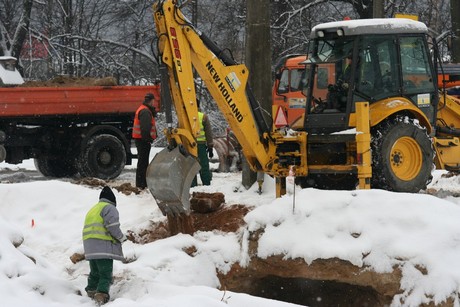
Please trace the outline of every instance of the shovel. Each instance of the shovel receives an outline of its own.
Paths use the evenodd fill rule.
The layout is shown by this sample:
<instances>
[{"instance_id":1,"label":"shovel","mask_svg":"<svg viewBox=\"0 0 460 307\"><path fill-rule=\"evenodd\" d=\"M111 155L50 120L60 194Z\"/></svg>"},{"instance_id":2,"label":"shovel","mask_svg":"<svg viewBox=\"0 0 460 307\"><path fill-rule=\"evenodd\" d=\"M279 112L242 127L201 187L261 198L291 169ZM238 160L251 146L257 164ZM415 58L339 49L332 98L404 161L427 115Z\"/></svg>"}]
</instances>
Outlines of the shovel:
<instances>
[{"instance_id":1,"label":"shovel","mask_svg":"<svg viewBox=\"0 0 460 307\"><path fill-rule=\"evenodd\" d=\"M190 196L189 191L193 180L201 168L197 159L186 151L182 145L178 145L174 149L166 148L156 154L148 166L146 174L147 185L150 192L156 201L164 216L178 216L184 213L188 215L190 212Z\"/></svg>"}]
</instances>

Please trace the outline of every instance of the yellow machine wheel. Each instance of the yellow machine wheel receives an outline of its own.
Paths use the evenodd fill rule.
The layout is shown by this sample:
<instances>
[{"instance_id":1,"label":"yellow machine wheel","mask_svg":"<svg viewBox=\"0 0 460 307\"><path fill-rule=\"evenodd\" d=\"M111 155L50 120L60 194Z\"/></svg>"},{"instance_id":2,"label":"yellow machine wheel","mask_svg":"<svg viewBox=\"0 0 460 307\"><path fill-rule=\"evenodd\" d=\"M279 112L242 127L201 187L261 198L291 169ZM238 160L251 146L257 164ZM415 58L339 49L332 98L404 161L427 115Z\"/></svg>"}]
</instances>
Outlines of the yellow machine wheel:
<instances>
[{"instance_id":1,"label":"yellow machine wheel","mask_svg":"<svg viewBox=\"0 0 460 307\"><path fill-rule=\"evenodd\" d=\"M372 128L372 172L371 187L392 191L416 193L426 188L432 177L431 173L433 166L434 151L431 140L427 134L425 129L419 125L411 118L404 116L399 116L386 120L377 126Z\"/></svg>"},{"instance_id":2,"label":"yellow machine wheel","mask_svg":"<svg viewBox=\"0 0 460 307\"><path fill-rule=\"evenodd\" d=\"M423 165L423 159L422 152L419 145L416 140L410 137L402 137L394 143L392 150L391 148L390 156L391 168L396 177L400 178L402 180L409 181L414 179L420 172Z\"/></svg>"}]
</instances>

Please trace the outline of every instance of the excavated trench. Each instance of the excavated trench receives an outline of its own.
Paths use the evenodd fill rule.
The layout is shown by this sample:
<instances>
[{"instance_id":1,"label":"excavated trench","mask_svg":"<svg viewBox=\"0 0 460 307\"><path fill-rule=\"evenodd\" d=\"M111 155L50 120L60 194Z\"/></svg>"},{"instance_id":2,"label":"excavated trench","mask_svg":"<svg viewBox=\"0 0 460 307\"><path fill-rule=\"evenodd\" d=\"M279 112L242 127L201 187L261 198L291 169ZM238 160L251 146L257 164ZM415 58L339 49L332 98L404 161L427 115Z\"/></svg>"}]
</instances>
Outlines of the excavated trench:
<instances>
[{"instance_id":1,"label":"excavated trench","mask_svg":"<svg viewBox=\"0 0 460 307\"><path fill-rule=\"evenodd\" d=\"M303 305L314 307L347 306L353 307L362 306L382 306L389 305L389 302L371 287L365 286L358 286L334 281L320 280L316 280L301 278L287 278L276 276L267 276L257 280L251 281L249 289L237 289L242 292L261 297Z\"/></svg>"},{"instance_id":2,"label":"excavated trench","mask_svg":"<svg viewBox=\"0 0 460 307\"><path fill-rule=\"evenodd\" d=\"M378 307L390 306L395 296L402 293L400 287L402 271L396 266L390 273L377 273L365 267L357 267L347 261L335 258L331 259L316 259L311 263L307 263L302 259L286 259L281 255L272 256L264 259L257 257L258 243L262 230L249 234L248 254L251 258L247 266L242 267L236 262L227 273L217 272L222 291L229 291L243 293L266 298L313 307L333 306L356 307L363 307L367 306ZM139 244L144 244L169 237L177 230L184 229L191 232L198 231L212 231L235 232L244 226L244 217L251 209L244 205L220 206L213 206L212 202L200 198L200 196L209 197L204 193L198 193L194 196L200 208L192 212L187 220L173 219L152 224L149 228L139 232L128 231L128 239ZM450 307L455 306L455 300L451 297L444 301L436 304L432 302L420 305L424 307ZM141 193L137 189L128 184L113 187L124 194ZM427 190L427 193L440 197L445 197L446 191ZM84 259L84 255L75 253L70 260L75 263ZM211 197L218 203L224 202L223 194L217 193ZM197 250L192 246L183 251L193 257ZM79 182L94 186L102 186L101 181ZM422 274L426 274L426 267L416 267ZM179 222L184 225L168 225ZM403 301L399 302L404 305Z\"/></svg>"},{"instance_id":3,"label":"excavated trench","mask_svg":"<svg viewBox=\"0 0 460 307\"><path fill-rule=\"evenodd\" d=\"M377 307L390 305L394 296L400 292L400 284L401 272L397 269L390 273L379 274L366 269L357 267L346 261L338 259L320 259L308 264L302 259L285 259L281 256L273 256L266 259L253 257L247 266L243 268L236 264L227 274L218 274L223 290L246 293L251 295L313 307L336 306L364 307L368 306Z\"/></svg>"},{"instance_id":4,"label":"excavated trench","mask_svg":"<svg viewBox=\"0 0 460 307\"><path fill-rule=\"evenodd\" d=\"M346 261L338 259L324 259L315 261L309 265L302 259L285 259L281 256L275 256L265 259L261 259L253 256L248 266L243 268L236 263L227 274L217 273L223 290L244 293L256 296L314 307L333 306L369 306L376 307L389 305L394 295L399 292L400 271L396 269L393 273L379 274L357 267ZM171 235L171 231L175 232L179 229L193 229L193 231L209 231L218 230L226 232L234 232L244 225L243 217L250 210L242 204L222 207L212 212L202 213L192 212L188 221L168 219L168 223L161 223L139 234L132 234L130 239L139 243L148 243ZM258 233L250 235L249 254L256 255ZM196 251L193 247L186 251L192 256ZM168 225L172 223L180 223L184 225Z\"/></svg>"},{"instance_id":5,"label":"excavated trench","mask_svg":"<svg viewBox=\"0 0 460 307\"><path fill-rule=\"evenodd\" d=\"M281 255L261 259L256 257L261 230L249 235L248 253L252 256L248 266L243 268L236 263L227 274L217 273L223 290L228 290L276 300L314 307L333 306L371 306L375 307L384 306L389 306L395 294L399 293L401 273L397 268L391 273L380 274L352 265L350 262L338 259L320 259L308 264L302 259L286 259ZM222 207L206 214L192 213L190 222L196 230L207 231L217 230L234 232L244 225L244 217L249 210L246 206L238 205L227 207ZM192 209L194 202L192 197ZM200 197L200 194L193 197ZM202 195L206 197L210 195Z\"/></svg>"},{"instance_id":6,"label":"excavated trench","mask_svg":"<svg viewBox=\"0 0 460 307\"><path fill-rule=\"evenodd\" d=\"M379 307L390 306L396 294L400 294L401 271L398 267L394 267L393 271L388 273L377 273L365 267L357 267L349 262L337 258L329 259L316 259L311 263L307 263L302 259L286 259L281 255L277 255L266 258L257 258L258 242L263 229L249 234L248 254L251 258L247 266L242 267L236 262L227 273L217 272L222 291L229 291L243 293L266 298L313 307L333 306L356 307ZM198 211L193 211L188 219L169 219L164 222L153 223L148 229L136 233L128 231L128 239L140 245L169 237L175 232L182 229L192 232L197 231L212 231L235 232L244 226L244 217L251 209L243 205L221 206L214 206L208 201L204 201L200 196L208 197L199 193L195 197L201 207ZM420 305L426 307L449 307L454 306L454 301L450 298L437 304L430 303ZM115 187L118 191L127 194L139 192L128 184ZM85 259L83 255L75 254L71 257L73 263ZM212 198L219 203L224 201L223 196L215 192ZM195 247L191 246L184 251L193 257L196 251ZM416 267L422 274L426 274L426 269L422 267ZM179 222L183 225L168 225ZM91 184L100 185L99 181Z\"/></svg>"}]
</instances>

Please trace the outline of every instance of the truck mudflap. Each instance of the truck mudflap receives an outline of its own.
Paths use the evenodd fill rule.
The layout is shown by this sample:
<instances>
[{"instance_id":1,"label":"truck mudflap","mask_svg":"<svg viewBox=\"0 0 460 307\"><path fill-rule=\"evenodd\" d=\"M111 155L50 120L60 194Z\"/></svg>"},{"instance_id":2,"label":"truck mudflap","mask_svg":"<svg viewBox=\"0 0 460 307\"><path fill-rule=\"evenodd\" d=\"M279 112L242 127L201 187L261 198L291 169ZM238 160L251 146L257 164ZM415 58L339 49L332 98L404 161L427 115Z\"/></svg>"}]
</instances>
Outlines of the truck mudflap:
<instances>
[{"instance_id":1,"label":"truck mudflap","mask_svg":"<svg viewBox=\"0 0 460 307\"><path fill-rule=\"evenodd\" d=\"M164 216L178 216L182 214L189 214L190 210L190 196L189 191L193 180L201 168L197 159L191 155L180 145L172 149L166 148L156 154L148 166L146 174L147 185L150 192L156 201Z\"/></svg>"}]
</instances>

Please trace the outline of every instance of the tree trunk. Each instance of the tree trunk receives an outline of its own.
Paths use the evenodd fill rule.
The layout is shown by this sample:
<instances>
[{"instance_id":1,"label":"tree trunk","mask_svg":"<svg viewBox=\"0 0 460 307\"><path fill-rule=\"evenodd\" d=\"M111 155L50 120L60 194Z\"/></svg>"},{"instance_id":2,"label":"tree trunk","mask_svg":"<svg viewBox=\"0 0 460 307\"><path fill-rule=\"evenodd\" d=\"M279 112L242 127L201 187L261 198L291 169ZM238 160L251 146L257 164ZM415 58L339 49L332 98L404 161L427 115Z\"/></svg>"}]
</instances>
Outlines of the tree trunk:
<instances>
[{"instance_id":1,"label":"tree trunk","mask_svg":"<svg viewBox=\"0 0 460 307\"><path fill-rule=\"evenodd\" d=\"M271 50L270 27L270 9L265 0L252 0L246 2L247 14L246 63L249 70L249 82L253 90L254 95L268 115L271 114L271 106L272 102L271 93ZM255 174L249 174L249 167L243 167L243 184L247 189L255 182L257 178ZM264 116L267 122L270 116Z\"/></svg>"},{"instance_id":2,"label":"tree trunk","mask_svg":"<svg viewBox=\"0 0 460 307\"><path fill-rule=\"evenodd\" d=\"M8 34L4 25L0 19L0 56L4 56L7 55L8 49L7 44L9 43L8 40Z\"/></svg>"},{"instance_id":3,"label":"tree trunk","mask_svg":"<svg viewBox=\"0 0 460 307\"><path fill-rule=\"evenodd\" d=\"M19 59L26 36L29 30L30 20L31 13L33 4L33 0L23 0L23 10L22 14L21 19L16 29L12 44L11 51L11 55Z\"/></svg>"},{"instance_id":4,"label":"tree trunk","mask_svg":"<svg viewBox=\"0 0 460 307\"><path fill-rule=\"evenodd\" d=\"M460 0L452 0L450 1L451 11L451 15L452 29L455 35L455 36L452 40L451 48L452 52L452 62L459 63L460 63Z\"/></svg>"},{"instance_id":5,"label":"tree trunk","mask_svg":"<svg viewBox=\"0 0 460 307\"><path fill-rule=\"evenodd\" d=\"M70 76L74 76L74 62L75 60L73 55L73 51L70 50L72 43L72 39L69 37L72 35L73 23L73 5L72 0L65 0L63 3L63 13L64 11L63 21L65 33L67 37L64 37L64 45L69 48L69 49L64 52L64 73Z\"/></svg>"},{"instance_id":6,"label":"tree trunk","mask_svg":"<svg viewBox=\"0 0 460 307\"><path fill-rule=\"evenodd\" d=\"M384 18L384 0L373 0L373 18Z\"/></svg>"}]
</instances>

